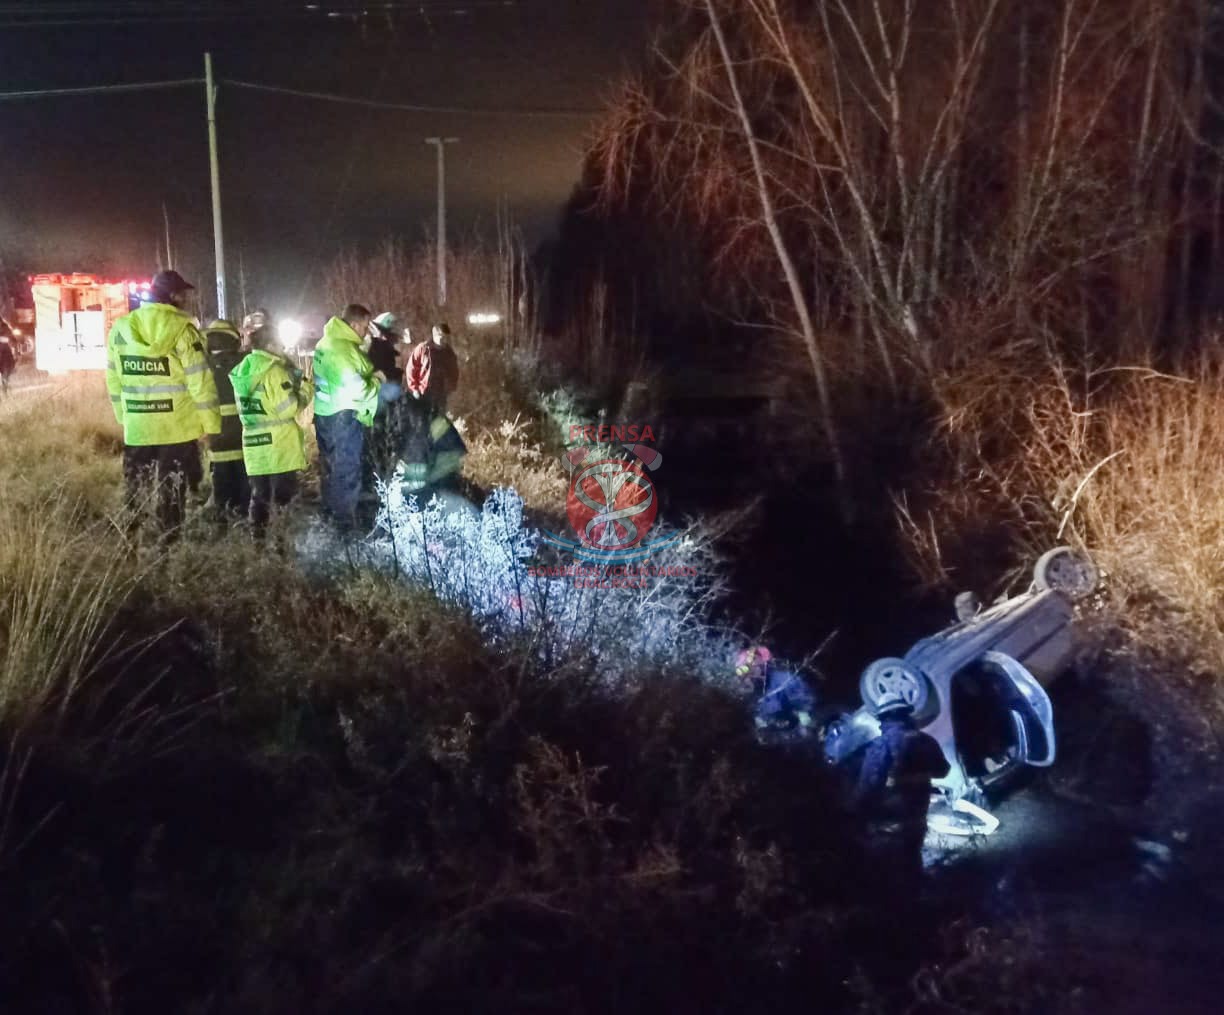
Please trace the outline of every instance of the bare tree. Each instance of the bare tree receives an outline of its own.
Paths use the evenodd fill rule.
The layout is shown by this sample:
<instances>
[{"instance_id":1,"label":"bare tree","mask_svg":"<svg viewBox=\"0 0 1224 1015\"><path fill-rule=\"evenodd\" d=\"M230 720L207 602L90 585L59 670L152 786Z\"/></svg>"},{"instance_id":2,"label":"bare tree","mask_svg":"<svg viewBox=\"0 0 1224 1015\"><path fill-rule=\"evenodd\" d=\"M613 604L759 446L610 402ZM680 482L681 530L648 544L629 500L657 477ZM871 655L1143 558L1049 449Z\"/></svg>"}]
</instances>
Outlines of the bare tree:
<instances>
[{"instance_id":1,"label":"bare tree","mask_svg":"<svg viewBox=\"0 0 1224 1015\"><path fill-rule=\"evenodd\" d=\"M739 87L736 71L719 17L715 0L705 0L710 22L726 72L731 94L749 152L761 208L761 215L768 231L779 263L785 275L794 310L816 383L820 403L821 419L832 455L843 512L849 514L853 506L846 484L845 468L831 401L826 369L815 331L799 272L777 220L771 186L765 170L759 144Z\"/></svg>"}]
</instances>

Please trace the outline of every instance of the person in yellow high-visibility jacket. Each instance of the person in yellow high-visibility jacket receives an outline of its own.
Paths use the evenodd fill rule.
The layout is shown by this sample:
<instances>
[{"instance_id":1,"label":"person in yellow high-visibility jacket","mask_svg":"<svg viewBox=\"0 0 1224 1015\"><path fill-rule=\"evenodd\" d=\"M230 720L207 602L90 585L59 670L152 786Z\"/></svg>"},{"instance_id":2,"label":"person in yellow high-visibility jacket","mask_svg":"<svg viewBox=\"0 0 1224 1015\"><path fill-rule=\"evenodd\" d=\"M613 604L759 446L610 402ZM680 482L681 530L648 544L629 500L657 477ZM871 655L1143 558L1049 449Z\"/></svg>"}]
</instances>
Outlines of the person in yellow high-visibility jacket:
<instances>
[{"instance_id":1,"label":"person in yellow high-visibility jacket","mask_svg":"<svg viewBox=\"0 0 1224 1015\"><path fill-rule=\"evenodd\" d=\"M320 453L321 493L325 511L342 530L355 527L361 487L361 471L366 429L373 425L384 375L378 374L363 350L371 319L371 312L359 304L350 304L341 314L328 322L313 355L315 429Z\"/></svg>"},{"instance_id":2,"label":"person in yellow high-visibility jacket","mask_svg":"<svg viewBox=\"0 0 1224 1015\"><path fill-rule=\"evenodd\" d=\"M298 475L307 465L303 432L297 421L298 414L311 403L314 393L312 382L287 360L271 329L266 326L249 334L252 351L229 373L237 400L242 428L242 449L251 490L250 519L257 534L263 530L274 506L285 506L295 498L298 490Z\"/></svg>"},{"instance_id":3,"label":"person in yellow high-visibility jacket","mask_svg":"<svg viewBox=\"0 0 1224 1015\"><path fill-rule=\"evenodd\" d=\"M175 271L162 271L154 277L151 287L152 301L117 320L108 337L106 382L116 419L123 428L125 477L130 505L136 506L152 487L155 492L157 517L164 532L172 533L183 523L187 489L195 489L203 475L198 442L203 435L221 433L221 418L217 391L205 354L203 340L184 308L188 292L194 288Z\"/></svg>"}]
</instances>

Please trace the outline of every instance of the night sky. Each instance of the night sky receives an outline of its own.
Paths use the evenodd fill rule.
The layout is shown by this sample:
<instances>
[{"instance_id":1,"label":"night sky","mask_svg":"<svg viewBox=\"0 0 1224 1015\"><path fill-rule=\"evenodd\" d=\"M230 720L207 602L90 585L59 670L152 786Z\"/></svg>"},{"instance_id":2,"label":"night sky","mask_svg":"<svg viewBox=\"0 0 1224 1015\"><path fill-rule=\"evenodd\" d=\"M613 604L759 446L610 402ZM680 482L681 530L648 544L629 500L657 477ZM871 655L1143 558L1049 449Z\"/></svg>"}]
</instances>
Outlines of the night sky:
<instances>
[{"instance_id":1,"label":"night sky","mask_svg":"<svg viewBox=\"0 0 1224 1015\"><path fill-rule=\"evenodd\" d=\"M432 0L370 5L367 17L349 16L357 4L315 5L274 0L130 0L126 2L0 2L0 92L203 77L203 51L212 50L217 77L410 104L527 109L597 109L614 80L644 54L653 0ZM386 112L223 87L218 109L227 250L232 292L240 255L257 299L291 311L305 290L304 310L315 312L317 271L344 246L370 246L390 235L416 237L434 221L435 154L422 138L440 134L462 138L448 153L452 235L493 220L502 199L533 242L549 234L578 175L582 142L590 120ZM0 258L25 270L147 272L153 266L165 200L169 206L176 259L203 289L211 283L211 234L203 86L167 91L0 102Z\"/></svg>"}]
</instances>

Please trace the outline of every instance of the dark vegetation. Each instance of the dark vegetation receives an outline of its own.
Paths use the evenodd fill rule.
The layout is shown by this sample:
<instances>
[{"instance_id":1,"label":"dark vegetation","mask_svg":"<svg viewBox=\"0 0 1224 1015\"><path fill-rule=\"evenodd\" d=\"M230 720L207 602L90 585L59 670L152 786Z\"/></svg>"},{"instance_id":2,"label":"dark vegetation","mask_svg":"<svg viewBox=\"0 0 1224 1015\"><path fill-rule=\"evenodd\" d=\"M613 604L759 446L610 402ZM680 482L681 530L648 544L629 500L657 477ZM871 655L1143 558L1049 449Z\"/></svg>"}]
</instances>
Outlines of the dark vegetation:
<instances>
[{"instance_id":1,"label":"dark vegetation","mask_svg":"<svg viewBox=\"0 0 1224 1015\"><path fill-rule=\"evenodd\" d=\"M1057 704L1067 726L1062 761L1033 791L1082 803L1076 847L1107 843L1115 860L1132 832L1176 843L1184 894L1163 896L1160 949L1120 866L1103 866L1090 894L1071 886L1053 907L1004 885L995 866L927 899L896 897L864 863L826 771L806 756L758 747L730 690L661 664L618 688L599 682L582 654L545 664L524 645L485 647L466 616L354 569L320 583L300 573L289 529L264 552L197 519L189 538L165 553L117 529L118 447L101 392L69 389L54 406L5 410L0 539L0 1010L17 1012L688 1011L1034 1012L1154 1010L1151 989L1187 985L1205 938L1183 897L1218 894L1221 635L1221 372L1213 351L1224 175L1217 152L1217 5L1206 0L880 4L864 0L673 2L651 72L625 87L597 134L539 303L542 335L517 317L521 258L504 252L455 272L515 323L476 356L465 389L478 484L513 481L541 511L564 483L547 448L570 416L659 420L670 511L725 512L736 620L774 621L783 649L802 657L835 630L825 689L848 687L859 665L943 621L951 588L1013 589L1036 552L1059 540L1086 546L1109 572L1111 599ZM391 246L365 267L343 258L330 281L344 296L431 317L425 259ZM1173 1010L1198 1011L1193 990L1162 995ZM582 389L577 397L539 390L554 377Z\"/></svg>"},{"instance_id":2,"label":"dark vegetation","mask_svg":"<svg viewBox=\"0 0 1224 1015\"><path fill-rule=\"evenodd\" d=\"M819 574L834 570L853 591L852 618L886 613L916 572L895 563L909 557L924 582L999 591L1042 545L1069 537L1106 551L1112 539L1067 503L1091 468L1118 448L1116 431L1161 384L1133 367L1156 367L1202 383L1200 398L1215 397L1215 372L1195 357L1212 346L1222 294L1219 5L1203 0L1034 5L1014 2L875 4L867 0L688 0L669 4L650 70L624 86L597 133L565 222L549 285L547 328L580 337L565 343L579 374L638 380L646 392L607 410L653 412L664 420L681 508L734 485L740 506L759 493L767 506L739 566L747 605L781 572L800 575L783 593L794 602Z\"/></svg>"},{"instance_id":3,"label":"dark vegetation","mask_svg":"<svg viewBox=\"0 0 1224 1015\"><path fill-rule=\"evenodd\" d=\"M616 688L596 680L581 654L544 665L529 645L485 648L474 624L429 596L356 571L320 585L274 546L257 553L245 535L218 536L204 517L169 551L126 542L106 515L118 490L115 450L98 458L106 402L96 394L41 443L45 468L90 464L106 477L72 508L38 490L50 471L5 475L4 612L2 893L0 991L6 1012L473 1011L769 1010L787 997L812 996L843 1007L855 1004L864 977L876 991L905 990L908 973L930 949L931 936L897 939L896 911L909 912L905 935L932 917L879 894L855 847L854 827L838 813L831 774L811 758L761 749L727 690L662 668ZM31 416L15 412L9 425L28 428Z\"/></svg>"}]
</instances>

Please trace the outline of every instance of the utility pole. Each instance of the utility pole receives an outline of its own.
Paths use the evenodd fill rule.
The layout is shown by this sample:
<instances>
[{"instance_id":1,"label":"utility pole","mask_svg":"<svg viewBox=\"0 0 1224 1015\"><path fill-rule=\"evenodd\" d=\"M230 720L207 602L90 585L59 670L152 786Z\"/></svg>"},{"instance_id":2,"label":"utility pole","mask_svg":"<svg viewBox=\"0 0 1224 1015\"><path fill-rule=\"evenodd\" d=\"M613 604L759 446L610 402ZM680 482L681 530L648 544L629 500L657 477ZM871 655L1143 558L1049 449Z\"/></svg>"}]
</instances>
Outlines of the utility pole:
<instances>
[{"instance_id":1,"label":"utility pole","mask_svg":"<svg viewBox=\"0 0 1224 1015\"><path fill-rule=\"evenodd\" d=\"M447 302L447 284L446 267L447 245L446 222L446 182L445 151L446 145L459 142L459 138L451 137L433 137L425 139L426 143L437 147L437 256L438 278L438 305L444 307Z\"/></svg>"},{"instance_id":2,"label":"utility pole","mask_svg":"<svg viewBox=\"0 0 1224 1015\"><path fill-rule=\"evenodd\" d=\"M227 318L224 247L220 191L220 180L216 125L216 87L214 83L211 53L205 52L205 71L212 203L216 269L217 310L218 318Z\"/></svg>"},{"instance_id":3,"label":"utility pole","mask_svg":"<svg viewBox=\"0 0 1224 1015\"><path fill-rule=\"evenodd\" d=\"M242 246L239 247L239 281L240 291L241 311L244 321L248 312L247 291L244 262L244 252Z\"/></svg>"},{"instance_id":4,"label":"utility pole","mask_svg":"<svg viewBox=\"0 0 1224 1015\"><path fill-rule=\"evenodd\" d=\"M162 207L165 229L166 269L174 269L174 264L171 245L171 232L167 204L163 200Z\"/></svg>"}]
</instances>

